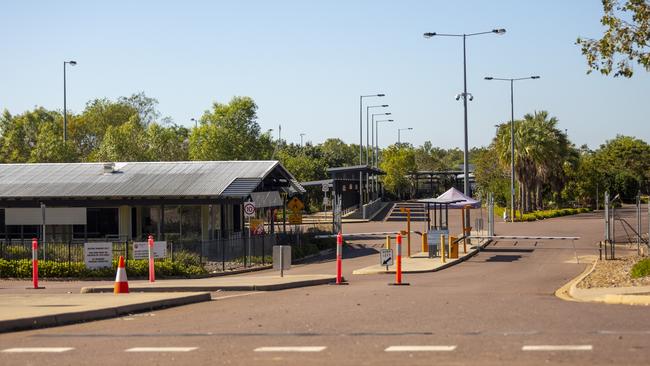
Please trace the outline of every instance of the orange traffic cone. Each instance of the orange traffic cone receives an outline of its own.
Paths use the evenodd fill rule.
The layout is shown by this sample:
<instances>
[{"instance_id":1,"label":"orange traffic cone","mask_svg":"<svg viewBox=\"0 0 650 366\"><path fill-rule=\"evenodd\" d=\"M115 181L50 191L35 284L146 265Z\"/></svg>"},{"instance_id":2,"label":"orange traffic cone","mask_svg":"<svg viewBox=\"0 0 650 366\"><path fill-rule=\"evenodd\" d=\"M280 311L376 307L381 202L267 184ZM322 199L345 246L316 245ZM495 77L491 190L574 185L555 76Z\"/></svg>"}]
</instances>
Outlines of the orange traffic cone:
<instances>
[{"instance_id":1,"label":"orange traffic cone","mask_svg":"<svg viewBox=\"0 0 650 366\"><path fill-rule=\"evenodd\" d=\"M114 287L114 293L116 294L125 293L129 293L128 281L126 272L125 268L125 264L124 257L120 256L117 270L115 282Z\"/></svg>"}]
</instances>

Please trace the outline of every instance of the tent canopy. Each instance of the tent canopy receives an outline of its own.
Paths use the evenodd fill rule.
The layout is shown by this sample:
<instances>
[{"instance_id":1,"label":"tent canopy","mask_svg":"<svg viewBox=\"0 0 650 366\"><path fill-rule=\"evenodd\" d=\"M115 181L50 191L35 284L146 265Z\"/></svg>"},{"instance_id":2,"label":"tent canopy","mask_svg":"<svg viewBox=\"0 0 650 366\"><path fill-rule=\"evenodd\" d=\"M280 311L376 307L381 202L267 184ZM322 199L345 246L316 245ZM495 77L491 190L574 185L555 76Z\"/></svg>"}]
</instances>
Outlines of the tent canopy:
<instances>
[{"instance_id":1,"label":"tent canopy","mask_svg":"<svg viewBox=\"0 0 650 366\"><path fill-rule=\"evenodd\" d=\"M455 201L449 204L449 208L461 208L467 205L471 205L472 208L476 208L480 207L480 202L473 199L465 195L457 189L452 187L448 190L436 198L436 200L443 201Z\"/></svg>"}]
</instances>

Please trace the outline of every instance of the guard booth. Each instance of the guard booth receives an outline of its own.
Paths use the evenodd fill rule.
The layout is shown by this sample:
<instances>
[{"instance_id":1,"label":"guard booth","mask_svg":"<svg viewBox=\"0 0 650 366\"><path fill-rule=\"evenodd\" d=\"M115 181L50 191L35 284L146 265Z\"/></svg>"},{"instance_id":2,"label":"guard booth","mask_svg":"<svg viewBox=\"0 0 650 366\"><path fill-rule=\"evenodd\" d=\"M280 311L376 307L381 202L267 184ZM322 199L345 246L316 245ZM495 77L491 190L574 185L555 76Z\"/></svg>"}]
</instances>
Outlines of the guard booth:
<instances>
[{"instance_id":1,"label":"guard booth","mask_svg":"<svg viewBox=\"0 0 650 366\"><path fill-rule=\"evenodd\" d=\"M429 258L433 258L439 256L440 246L445 243L441 243L441 234L448 238L449 234L449 218L448 214L449 206L456 203L462 202L465 200L453 200L433 198L429 198L427 199L421 199L417 201L425 204L427 215L427 241Z\"/></svg>"}]
</instances>

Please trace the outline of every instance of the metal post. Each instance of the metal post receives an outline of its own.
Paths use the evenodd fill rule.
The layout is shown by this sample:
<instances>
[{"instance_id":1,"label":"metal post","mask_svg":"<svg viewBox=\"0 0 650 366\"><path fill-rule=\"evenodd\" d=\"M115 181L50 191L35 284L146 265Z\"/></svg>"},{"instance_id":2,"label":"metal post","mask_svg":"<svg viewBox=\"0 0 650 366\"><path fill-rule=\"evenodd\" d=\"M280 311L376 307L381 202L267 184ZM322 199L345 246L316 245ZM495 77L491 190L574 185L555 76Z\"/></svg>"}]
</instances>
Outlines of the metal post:
<instances>
[{"instance_id":1,"label":"metal post","mask_svg":"<svg viewBox=\"0 0 650 366\"><path fill-rule=\"evenodd\" d=\"M468 157L468 129L467 92L467 84L466 61L466 36L467 35L463 34L463 67L464 89L464 96L463 100L464 110L464 161L463 165L464 177L464 194L470 197L469 186Z\"/></svg>"},{"instance_id":2,"label":"metal post","mask_svg":"<svg viewBox=\"0 0 650 366\"><path fill-rule=\"evenodd\" d=\"M66 97L66 63L68 63L64 61L63 64L63 73L64 81L63 85L64 89L64 104L63 111L64 119L63 134L63 138L64 144L67 140L67 118Z\"/></svg>"},{"instance_id":3,"label":"metal post","mask_svg":"<svg viewBox=\"0 0 650 366\"><path fill-rule=\"evenodd\" d=\"M359 113L359 120L360 134L359 155L359 165L363 165L363 135L362 120L363 114L362 112L363 96L360 96Z\"/></svg>"},{"instance_id":4,"label":"metal post","mask_svg":"<svg viewBox=\"0 0 650 366\"><path fill-rule=\"evenodd\" d=\"M641 233L641 192L639 191L636 198L636 204L637 226L637 254L640 255Z\"/></svg>"},{"instance_id":5,"label":"metal post","mask_svg":"<svg viewBox=\"0 0 650 366\"><path fill-rule=\"evenodd\" d=\"M515 136L514 119L514 94L513 90L514 80L510 80L511 92L511 183L510 189L511 207L511 222L514 222L515 206L515 185L514 181L515 177L515 153L514 151L515 147L514 140Z\"/></svg>"},{"instance_id":6,"label":"metal post","mask_svg":"<svg viewBox=\"0 0 650 366\"><path fill-rule=\"evenodd\" d=\"M611 230L610 226L609 203L609 192L605 190L604 197L604 213L605 235L605 259L608 259L607 250L607 246L611 241Z\"/></svg>"},{"instance_id":7,"label":"metal post","mask_svg":"<svg viewBox=\"0 0 650 366\"><path fill-rule=\"evenodd\" d=\"M43 203L40 204L41 209L42 221L42 235L41 242L43 249L43 261L47 260L46 259L46 205Z\"/></svg>"}]
</instances>

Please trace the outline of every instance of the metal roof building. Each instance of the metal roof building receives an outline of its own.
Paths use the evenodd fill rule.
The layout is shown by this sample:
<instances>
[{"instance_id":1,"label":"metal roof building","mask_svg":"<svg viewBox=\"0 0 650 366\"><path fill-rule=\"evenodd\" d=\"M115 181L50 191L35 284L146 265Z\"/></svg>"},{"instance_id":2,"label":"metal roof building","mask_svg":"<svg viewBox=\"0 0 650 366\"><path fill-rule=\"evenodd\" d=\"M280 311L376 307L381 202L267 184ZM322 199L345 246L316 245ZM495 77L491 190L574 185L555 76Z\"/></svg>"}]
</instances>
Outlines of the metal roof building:
<instances>
[{"instance_id":1,"label":"metal roof building","mask_svg":"<svg viewBox=\"0 0 650 366\"><path fill-rule=\"evenodd\" d=\"M41 235L44 229L48 237L62 240L116 238L127 240L145 237L150 234L165 240L213 240L244 231L245 226L241 204L247 199L258 200L259 213L271 220L271 208L284 205L279 192L305 193L304 189L278 161L181 161L175 162L61 163L27 164L0 164L0 239L12 240Z\"/></svg>"}]
</instances>

